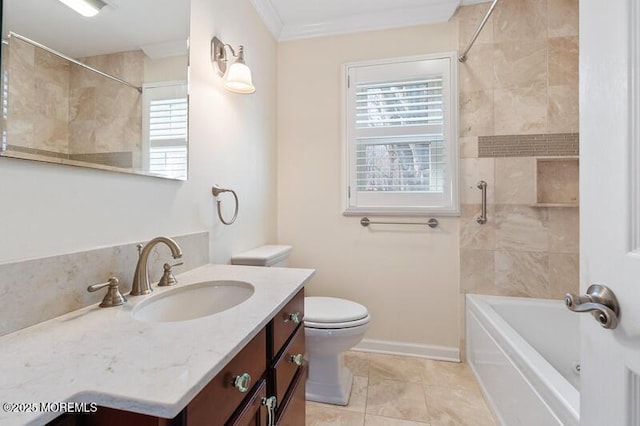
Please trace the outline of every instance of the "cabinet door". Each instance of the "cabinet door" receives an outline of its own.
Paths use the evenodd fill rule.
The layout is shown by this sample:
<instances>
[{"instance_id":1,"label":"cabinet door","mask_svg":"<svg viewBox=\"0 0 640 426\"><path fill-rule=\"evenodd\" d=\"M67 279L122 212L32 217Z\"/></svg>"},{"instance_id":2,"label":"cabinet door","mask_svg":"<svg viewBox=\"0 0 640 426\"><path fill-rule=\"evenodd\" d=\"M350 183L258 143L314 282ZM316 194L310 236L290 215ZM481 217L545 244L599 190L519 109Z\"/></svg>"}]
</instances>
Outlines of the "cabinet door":
<instances>
[{"instance_id":1,"label":"cabinet door","mask_svg":"<svg viewBox=\"0 0 640 426\"><path fill-rule=\"evenodd\" d=\"M280 407L277 418L276 425L279 426L300 426L305 424L305 417L306 413L305 408L305 395L306 367L303 367L298 370L291 387Z\"/></svg>"},{"instance_id":2,"label":"cabinet door","mask_svg":"<svg viewBox=\"0 0 640 426\"><path fill-rule=\"evenodd\" d=\"M270 358L275 358L297 328L302 323L304 315L304 289L302 289L276 314L272 321L272 331L270 352L269 354Z\"/></svg>"},{"instance_id":3,"label":"cabinet door","mask_svg":"<svg viewBox=\"0 0 640 426\"><path fill-rule=\"evenodd\" d=\"M298 329L286 347L282 352L280 356L274 363L274 373L273 377L275 381L274 383L275 393L278 401L284 401L285 394L291 385L295 375L299 369L299 365L305 352L305 341L304 326L300 325Z\"/></svg>"},{"instance_id":4,"label":"cabinet door","mask_svg":"<svg viewBox=\"0 0 640 426\"><path fill-rule=\"evenodd\" d=\"M268 426L268 412L263 403L264 398L266 398L266 381L262 380L255 388L251 395L248 398L239 408L225 426Z\"/></svg>"}]
</instances>

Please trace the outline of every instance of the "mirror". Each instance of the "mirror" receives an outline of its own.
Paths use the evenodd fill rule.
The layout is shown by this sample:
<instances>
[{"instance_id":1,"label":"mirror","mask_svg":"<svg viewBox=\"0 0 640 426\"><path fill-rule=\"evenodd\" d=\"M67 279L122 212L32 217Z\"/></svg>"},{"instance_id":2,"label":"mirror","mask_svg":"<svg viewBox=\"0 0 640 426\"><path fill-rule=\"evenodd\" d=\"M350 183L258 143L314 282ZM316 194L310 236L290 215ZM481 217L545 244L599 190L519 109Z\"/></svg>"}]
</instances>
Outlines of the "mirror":
<instances>
[{"instance_id":1,"label":"mirror","mask_svg":"<svg viewBox=\"0 0 640 426\"><path fill-rule=\"evenodd\" d=\"M188 150L188 104L187 87L188 65L189 0L3 0L2 31L2 98L3 118L1 156L95 168L183 180L187 180ZM79 3L81 7L92 6L98 13L91 17L83 16L66 4Z\"/></svg>"}]
</instances>

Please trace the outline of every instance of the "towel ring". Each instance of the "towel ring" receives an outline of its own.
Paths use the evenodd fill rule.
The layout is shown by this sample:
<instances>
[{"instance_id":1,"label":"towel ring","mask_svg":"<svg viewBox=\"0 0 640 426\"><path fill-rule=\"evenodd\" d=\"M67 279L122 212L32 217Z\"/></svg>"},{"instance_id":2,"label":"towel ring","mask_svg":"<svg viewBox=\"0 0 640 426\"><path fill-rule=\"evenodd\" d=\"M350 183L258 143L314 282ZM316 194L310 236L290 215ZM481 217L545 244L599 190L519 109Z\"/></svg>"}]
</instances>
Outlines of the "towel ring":
<instances>
[{"instance_id":1,"label":"towel ring","mask_svg":"<svg viewBox=\"0 0 640 426\"><path fill-rule=\"evenodd\" d=\"M230 225L234 223L238 215L239 203L237 195L234 190L221 188L219 185L214 185L212 188L212 195L216 198L217 206L217 210L218 216L221 222L225 225ZM221 208L221 202L217 197L224 192L231 192L235 200L235 209L234 214L231 220L227 221L222 217Z\"/></svg>"}]
</instances>

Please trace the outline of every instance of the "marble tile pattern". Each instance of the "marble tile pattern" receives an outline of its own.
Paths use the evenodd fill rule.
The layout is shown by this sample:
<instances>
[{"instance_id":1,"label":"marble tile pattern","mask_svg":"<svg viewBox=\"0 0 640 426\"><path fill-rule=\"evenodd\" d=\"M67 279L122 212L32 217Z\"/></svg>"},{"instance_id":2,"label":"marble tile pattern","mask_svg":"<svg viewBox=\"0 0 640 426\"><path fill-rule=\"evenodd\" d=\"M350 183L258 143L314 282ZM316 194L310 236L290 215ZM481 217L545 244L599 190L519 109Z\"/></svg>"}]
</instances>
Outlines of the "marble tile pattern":
<instances>
[{"instance_id":1,"label":"marble tile pattern","mask_svg":"<svg viewBox=\"0 0 640 426\"><path fill-rule=\"evenodd\" d=\"M115 152L134 152L140 149L142 126L141 95L134 89L122 85L76 65L13 37L6 51L4 66L8 74L7 118L7 140L10 145L46 152L54 152L61 155L100 154ZM137 85L142 85L144 74L144 54L141 50L91 57L82 59L88 64ZM106 164L110 166L123 165L120 157L115 162ZM102 164L110 158L102 156Z\"/></svg>"},{"instance_id":2,"label":"marble tile pattern","mask_svg":"<svg viewBox=\"0 0 640 426\"><path fill-rule=\"evenodd\" d=\"M101 301L104 296L104 291L89 293L86 289L89 285L106 282L110 276L116 276L120 281L123 294L129 292L138 257L136 243L130 243L121 245L101 248L63 255L0 264L0 297L3 301L3 313L0 317L0 336L56 317ZM208 231L174 237L183 251L184 265L175 268L176 273L189 270L203 265L209 262L209 242ZM162 264L173 260L168 248L162 244L153 250L149 259L150 279L154 282L159 280L163 271Z\"/></svg>"},{"instance_id":3,"label":"marble tile pattern","mask_svg":"<svg viewBox=\"0 0 640 426\"><path fill-rule=\"evenodd\" d=\"M508 2L500 2L464 63L459 64L460 116L459 136L461 157L460 292L548 298L559 298L567 291L578 292L579 236L578 207L538 207L540 191L536 186L540 182L547 184L542 190L545 199L552 198L564 201L578 193L576 170L568 168L549 172L536 168L536 157L578 156L579 109L578 104L578 0L513 0ZM460 7L456 13L460 49L465 46L487 10L489 3ZM483 226L473 220L480 210L480 196L474 185L481 179L488 182L488 222ZM429 417L430 423L459 424L455 418L444 413ZM466 397L462 393L449 399Z\"/></svg>"},{"instance_id":4,"label":"marble tile pattern","mask_svg":"<svg viewBox=\"0 0 640 426\"><path fill-rule=\"evenodd\" d=\"M359 426L446 426L450 425L467 426L489 426L497 424L486 405L472 372L466 364L431 360L420 358L350 351L345 354L345 362L355 376L351 396L347 406L340 406L307 402L306 426L354 425Z\"/></svg>"},{"instance_id":5,"label":"marble tile pattern","mask_svg":"<svg viewBox=\"0 0 640 426\"><path fill-rule=\"evenodd\" d=\"M270 320L300 289L313 276L314 270L289 268L261 268L242 266L209 264L178 275L178 286L210 280L237 280L250 282L254 287L254 293L249 299L231 309L194 320L159 324L131 319L131 313L142 301L174 289L169 287L155 289L154 295L130 297L124 306L106 309L93 305L37 325L0 337L0 400L15 402L94 402L102 406L167 418L174 418ZM0 412L0 424L7 426L30 424L44 424L60 414L55 412L19 413Z\"/></svg>"}]
</instances>

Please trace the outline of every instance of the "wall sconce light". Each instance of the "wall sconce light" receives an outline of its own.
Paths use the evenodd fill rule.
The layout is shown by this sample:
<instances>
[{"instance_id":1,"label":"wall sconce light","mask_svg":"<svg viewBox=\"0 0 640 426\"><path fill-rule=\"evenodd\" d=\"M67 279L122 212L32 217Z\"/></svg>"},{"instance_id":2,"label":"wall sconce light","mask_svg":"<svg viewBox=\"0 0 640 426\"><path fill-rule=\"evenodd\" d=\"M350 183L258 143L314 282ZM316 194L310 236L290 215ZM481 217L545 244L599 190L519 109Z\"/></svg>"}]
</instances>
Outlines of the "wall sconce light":
<instances>
[{"instance_id":1,"label":"wall sconce light","mask_svg":"<svg viewBox=\"0 0 640 426\"><path fill-rule=\"evenodd\" d=\"M224 80L224 85L226 89L235 93L250 94L255 92L255 88L252 82L251 71L244 61L244 53L242 44L239 46L237 54L233 48L228 44L224 44L215 36L211 42L211 58L215 65L217 72ZM228 66L229 58L227 53L227 48L235 60Z\"/></svg>"},{"instance_id":2,"label":"wall sconce light","mask_svg":"<svg viewBox=\"0 0 640 426\"><path fill-rule=\"evenodd\" d=\"M106 6L106 3L101 0L59 0L59 1L83 16L88 17L92 17L98 14L102 8Z\"/></svg>"}]
</instances>

